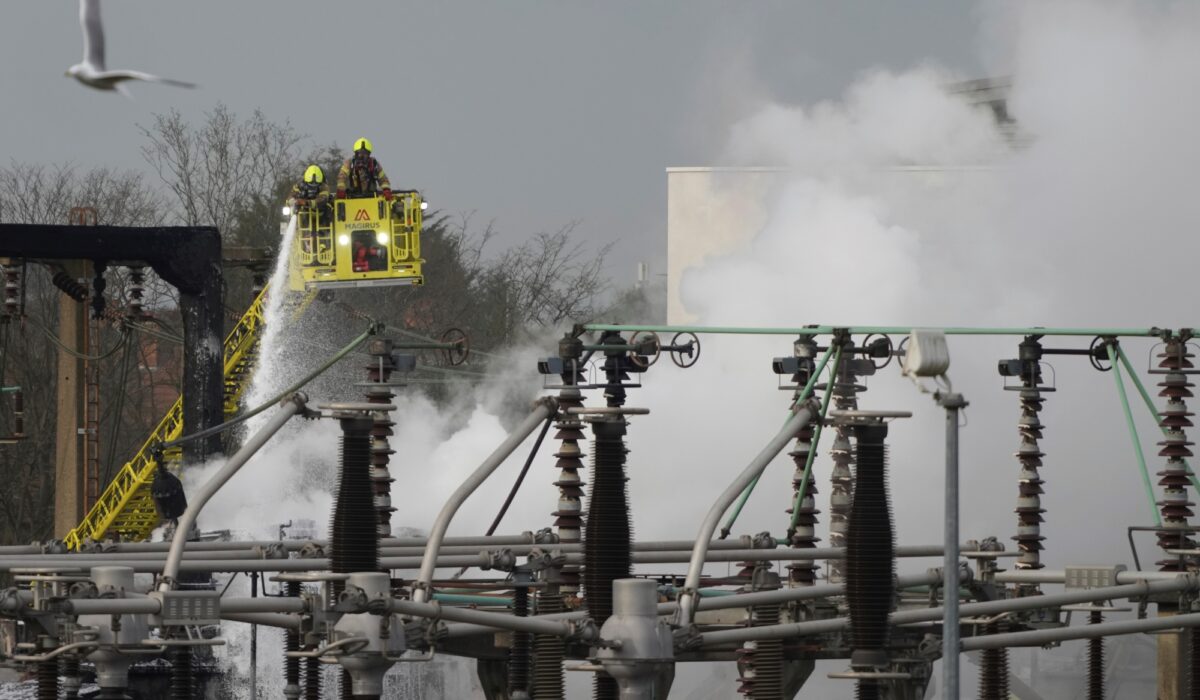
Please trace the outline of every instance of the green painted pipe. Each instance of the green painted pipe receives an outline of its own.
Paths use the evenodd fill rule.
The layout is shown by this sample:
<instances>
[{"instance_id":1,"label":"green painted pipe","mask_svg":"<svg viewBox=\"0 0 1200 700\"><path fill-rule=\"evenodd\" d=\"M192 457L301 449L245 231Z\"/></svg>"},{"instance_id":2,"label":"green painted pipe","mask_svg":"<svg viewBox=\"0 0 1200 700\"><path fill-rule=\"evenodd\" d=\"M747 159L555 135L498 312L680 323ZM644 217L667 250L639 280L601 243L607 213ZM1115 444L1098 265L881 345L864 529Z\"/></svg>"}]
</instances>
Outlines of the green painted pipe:
<instances>
[{"instance_id":1,"label":"green painted pipe","mask_svg":"<svg viewBox=\"0 0 1200 700\"><path fill-rule=\"evenodd\" d=\"M765 335L828 335L840 330L854 334L908 334L914 327L896 326L855 326L843 327L831 325L799 327L737 327L602 324L584 324L583 329L591 331L651 331L664 334L675 333ZM996 328L948 327L942 328L930 327L949 335L1008 335L1077 336L1140 337L1160 337L1167 329L1153 328Z\"/></svg>"},{"instance_id":2,"label":"green painted pipe","mask_svg":"<svg viewBox=\"0 0 1200 700\"><path fill-rule=\"evenodd\" d=\"M784 424L794 416L798 408L809 398L820 375L824 370L835 347L829 347L822 356L816 369L796 399L790 407ZM733 512L729 517L721 531L720 539L725 539L730 533L745 504L759 481L760 477L756 477L741 494Z\"/></svg>"},{"instance_id":3,"label":"green painted pipe","mask_svg":"<svg viewBox=\"0 0 1200 700\"><path fill-rule=\"evenodd\" d=\"M1140 468L1146 492L1157 526L1161 527L1162 523L1150 479L1140 441L1129 404L1113 343L1108 343L1106 347L1124 414L1126 419L1135 454Z\"/></svg>"},{"instance_id":4,"label":"green painted pipe","mask_svg":"<svg viewBox=\"0 0 1200 700\"><path fill-rule=\"evenodd\" d=\"M1154 405L1153 401L1121 347L1118 345L1116 349L1117 354L1138 391L1150 413L1155 419L1163 433L1166 434L1166 430L1161 428L1161 416ZM1200 492L1200 484L1188 462L1184 459L1184 464L1194 489Z\"/></svg>"}]
</instances>

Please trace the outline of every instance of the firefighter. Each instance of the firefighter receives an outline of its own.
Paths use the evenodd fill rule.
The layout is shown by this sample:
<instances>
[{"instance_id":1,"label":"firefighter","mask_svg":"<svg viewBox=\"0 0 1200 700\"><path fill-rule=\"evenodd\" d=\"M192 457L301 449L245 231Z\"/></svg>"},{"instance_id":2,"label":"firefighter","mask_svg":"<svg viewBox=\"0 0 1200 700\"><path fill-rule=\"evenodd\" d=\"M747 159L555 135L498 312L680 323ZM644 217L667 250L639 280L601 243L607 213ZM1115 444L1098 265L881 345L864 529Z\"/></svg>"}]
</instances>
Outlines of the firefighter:
<instances>
[{"instance_id":1,"label":"firefighter","mask_svg":"<svg viewBox=\"0 0 1200 700\"><path fill-rule=\"evenodd\" d=\"M288 203L299 218L300 244L306 256L316 256L328 248L328 244L322 245L318 239L317 227L328 227L332 218L332 208L329 190L322 168L314 163L306 169L302 181L294 185ZM310 258L306 264L317 265L316 258ZM315 216L308 210L309 206L315 211Z\"/></svg>"},{"instance_id":2,"label":"firefighter","mask_svg":"<svg viewBox=\"0 0 1200 700\"><path fill-rule=\"evenodd\" d=\"M372 144L367 138L360 138L355 142L353 156L346 160L338 173L336 198L376 196L381 194L387 201L392 201L392 193L388 179L379 163L372 155Z\"/></svg>"},{"instance_id":3,"label":"firefighter","mask_svg":"<svg viewBox=\"0 0 1200 700\"><path fill-rule=\"evenodd\" d=\"M313 164L306 169L302 181L293 186L289 203L293 210L308 206L315 206L322 210L328 209L330 197L328 185L325 181L324 172L320 166Z\"/></svg>"}]
</instances>

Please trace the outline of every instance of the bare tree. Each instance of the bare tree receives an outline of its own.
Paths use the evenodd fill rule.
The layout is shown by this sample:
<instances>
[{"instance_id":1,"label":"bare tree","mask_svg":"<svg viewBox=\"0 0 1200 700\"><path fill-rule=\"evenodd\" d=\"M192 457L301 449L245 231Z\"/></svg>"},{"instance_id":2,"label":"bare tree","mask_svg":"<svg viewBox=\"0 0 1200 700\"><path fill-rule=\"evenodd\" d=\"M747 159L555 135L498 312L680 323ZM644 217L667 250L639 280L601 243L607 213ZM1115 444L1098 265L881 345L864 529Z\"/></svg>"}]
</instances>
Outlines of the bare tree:
<instances>
[{"instance_id":1,"label":"bare tree","mask_svg":"<svg viewBox=\"0 0 1200 700\"><path fill-rule=\"evenodd\" d=\"M223 104L218 104L199 125L191 124L177 111L156 115L152 125L139 127L148 141L142 149L143 156L166 186L180 208L179 218L185 225L212 225L229 236L240 212L256 201L278 201L280 183L295 177L300 165L300 147L303 137L286 121L278 123L269 120L258 109L247 119L241 120Z\"/></svg>"},{"instance_id":2,"label":"bare tree","mask_svg":"<svg viewBox=\"0 0 1200 700\"><path fill-rule=\"evenodd\" d=\"M47 539L53 534L55 411L58 348L56 342L60 304L79 304L65 295L50 279L59 268L52 263L40 264L28 260L22 265L24 317L7 319L0 327L0 379L5 386L22 386L24 394L26 440L0 448L0 475L7 487L0 491L0 541ZM68 165L48 166L15 163L0 169L0 222L66 224L69 210L76 205L95 208L100 224L158 225L165 217L164 199L144 182L141 174L102 169L80 171ZM128 457L162 414L149 399L163 381L175 382L172 372L151 372L139 365L137 354L143 344L118 322L100 324L99 348L114 351L98 363L103 412L100 417L102 454L110 451L121 459ZM146 304L168 323L174 320L175 306L165 294L169 287L149 273ZM128 303L128 279L124 270L107 271L109 307L120 309ZM12 431L12 403L3 395L0 399L0 433Z\"/></svg>"},{"instance_id":3,"label":"bare tree","mask_svg":"<svg viewBox=\"0 0 1200 700\"><path fill-rule=\"evenodd\" d=\"M568 320L579 321L590 320L599 310L599 298L608 288L609 284L603 273L606 258L611 249L611 243L592 252L574 236L576 226L572 224L554 233L539 233L523 244L504 253L493 267L503 275L510 292L509 302L520 324L537 327L557 326Z\"/></svg>"}]
</instances>

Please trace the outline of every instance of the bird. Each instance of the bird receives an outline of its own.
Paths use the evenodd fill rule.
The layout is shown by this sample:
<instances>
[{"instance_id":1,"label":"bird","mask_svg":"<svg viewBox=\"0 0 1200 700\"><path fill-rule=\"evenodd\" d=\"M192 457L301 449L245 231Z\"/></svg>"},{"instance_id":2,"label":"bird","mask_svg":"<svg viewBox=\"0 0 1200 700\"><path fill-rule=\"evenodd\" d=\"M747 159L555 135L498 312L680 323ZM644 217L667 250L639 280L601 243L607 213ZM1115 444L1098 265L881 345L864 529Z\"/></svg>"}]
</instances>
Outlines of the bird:
<instances>
[{"instance_id":1,"label":"bird","mask_svg":"<svg viewBox=\"0 0 1200 700\"><path fill-rule=\"evenodd\" d=\"M99 90L116 91L127 97L131 97L124 83L125 81L136 80L159 83L186 88L197 87L192 83L164 78L144 72L128 70L107 70L105 66L105 50L103 29L100 14L100 0L80 0L80 22L83 34L84 46L83 62L71 66L64 75L74 78L85 86Z\"/></svg>"}]
</instances>

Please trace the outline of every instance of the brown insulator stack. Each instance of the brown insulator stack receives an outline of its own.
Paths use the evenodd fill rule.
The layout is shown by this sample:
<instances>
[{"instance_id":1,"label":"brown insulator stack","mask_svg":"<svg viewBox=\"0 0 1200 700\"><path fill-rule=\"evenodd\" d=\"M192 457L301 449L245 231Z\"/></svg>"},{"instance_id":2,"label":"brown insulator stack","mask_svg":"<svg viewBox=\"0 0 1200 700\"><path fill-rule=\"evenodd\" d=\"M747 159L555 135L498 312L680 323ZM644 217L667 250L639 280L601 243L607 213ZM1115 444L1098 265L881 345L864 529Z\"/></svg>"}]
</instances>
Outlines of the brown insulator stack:
<instances>
[{"instance_id":1,"label":"brown insulator stack","mask_svg":"<svg viewBox=\"0 0 1200 700\"><path fill-rule=\"evenodd\" d=\"M144 309L145 279L144 267L132 265L129 269L128 286L128 315L132 321L141 320L145 315Z\"/></svg>"},{"instance_id":2,"label":"brown insulator stack","mask_svg":"<svg viewBox=\"0 0 1200 700\"><path fill-rule=\"evenodd\" d=\"M340 420L342 431L337 490L331 522L329 543L330 569L333 573L373 572L379 570L379 541L370 474L370 432L374 424L372 416L354 413L335 414ZM339 594L343 588L335 584L331 587Z\"/></svg>"},{"instance_id":3,"label":"brown insulator stack","mask_svg":"<svg viewBox=\"0 0 1200 700\"><path fill-rule=\"evenodd\" d=\"M579 445L586 438L581 417L569 414L567 409L583 407L583 396L578 386L582 380L582 340L567 333L559 342L559 358L562 362L561 384L557 397L560 408L554 438L560 442L555 455L558 477L554 484L559 490L557 509L553 512L555 532L560 542L576 544L582 542L584 484L579 475L585 455ZM560 636L536 635L533 640L531 697L535 700L562 700L564 696L563 662L565 658L565 643ZM536 598L537 614L544 615L568 611L567 600L577 601L580 588L580 568L576 565L565 565L553 574L554 581L538 591Z\"/></svg>"},{"instance_id":4,"label":"brown insulator stack","mask_svg":"<svg viewBox=\"0 0 1200 700\"><path fill-rule=\"evenodd\" d=\"M1088 700L1106 700L1104 685L1104 637L1097 637L1088 640L1088 663L1087 694ZM1089 624L1096 625L1103 623L1102 611L1094 609L1089 612Z\"/></svg>"},{"instance_id":5,"label":"brown insulator stack","mask_svg":"<svg viewBox=\"0 0 1200 700\"><path fill-rule=\"evenodd\" d=\"M1018 423L1020 446L1015 455L1020 465L1018 481L1019 494L1015 511L1018 521L1017 534L1011 538L1016 542L1019 553L1015 566L1018 570L1034 570L1043 568L1040 558L1044 539L1040 532L1040 525L1044 521L1040 498L1044 491L1039 470L1042 466L1044 454L1039 445L1043 430L1039 415L1044 401L1040 360L1044 355L1039 336L1028 336L1019 344L1019 358L1001 363L1003 376L1020 376L1021 386L1010 388L1019 392L1021 414ZM1019 595L1035 595L1039 589L1035 583L1018 586Z\"/></svg>"},{"instance_id":6,"label":"brown insulator stack","mask_svg":"<svg viewBox=\"0 0 1200 700\"><path fill-rule=\"evenodd\" d=\"M886 446L887 425L883 423L869 423L853 426L856 443L856 468L853 504L848 521L845 566L845 596L850 618L851 668L859 673L885 670L890 662L887 647L890 634L889 615L894 605L895 589L894 533L886 477ZM877 679L859 678L856 689L857 700L874 700L880 697L881 688Z\"/></svg>"},{"instance_id":7,"label":"brown insulator stack","mask_svg":"<svg viewBox=\"0 0 1200 700\"><path fill-rule=\"evenodd\" d=\"M793 477L793 493L787 513L791 515L798 501L799 509L795 527L789 534L789 546L794 549L813 549L820 540L816 533L819 511L814 504L818 490L812 477L804 485L804 476L813 448L814 422L809 422L797 434L793 449L788 454L792 459L795 467ZM792 382L797 388L797 397L809 380L815 368L812 359L817 351L815 342L809 336L795 343L796 356L801 358L801 371L792 376ZM810 586L815 583L818 566L814 560L797 560L788 566L789 587ZM800 488L806 489L800 494Z\"/></svg>"},{"instance_id":8,"label":"brown insulator stack","mask_svg":"<svg viewBox=\"0 0 1200 700\"><path fill-rule=\"evenodd\" d=\"M739 676L738 692L745 697L757 700L783 700L783 641L778 639L748 641L735 651ZM777 590L781 584L778 574L770 571L770 562L756 562L750 573L751 583L745 588L749 591ZM781 618L781 606L776 604L753 606L749 609L745 626L751 627L777 625Z\"/></svg>"},{"instance_id":9,"label":"brown insulator stack","mask_svg":"<svg viewBox=\"0 0 1200 700\"><path fill-rule=\"evenodd\" d=\"M1039 441L1042 437L1043 429L1039 414L1044 402L1040 386L1040 371L1034 359L1031 369L1022 375L1022 386L1019 392L1021 411L1018 426L1020 445L1015 455L1020 465L1018 482L1019 492L1016 510L1018 525L1017 533L1013 538L1020 553L1014 567L1019 570L1036 570L1044 567L1040 560L1044 537L1039 533L1045 510L1041 507L1040 496L1044 493L1042 480L1039 470L1042 466L1044 454L1040 449ZM1036 585L1030 587L1036 591Z\"/></svg>"},{"instance_id":10,"label":"brown insulator stack","mask_svg":"<svg viewBox=\"0 0 1200 700\"><path fill-rule=\"evenodd\" d=\"M554 438L560 442L555 455L558 477L554 484L560 490L557 508L553 513L555 530L560 542L576 544L582 541L584 484L579 473L584 466L583 459L585 455L580 446L585 437L581 416L568 415L567 409L581 407L584 401L580 390L574 386L563 386L558 393L560 410L555 425L556 431ZM579 567L567 565L562 568L560 590L565 596L578 596L580 581Z\"/></svg>"},{"instance_id":11,"label":"brown insulator stack","mask_svg":"<svg viewBox=\"0 0 1200 700\"><path fill-rule=\"evenodd\" d=\"M797 437L793 449L788 453L795 465L792 502L794 508L798 497L799 503L799 514L796 520L796 526L789 536L789 546L794 549L813 549L821 539L815 534L820 510L815 507L815 497L818 492L814 479L810 477L807 484L803 484L805 470L813 444L814 429L811 423L802 428ZM793 587L815 585L818 567L814 560L797 560L788 566L789 578L789 585ZM798 493L803 486L804 494ZM786 512L791 513L793 508L788 508Z\"/></svg>"},{"instance_id":12,"label":"brown insulator stack","mask_svg":"<svg viewBox=\"0 0 1200 700\"><path fill-rule=\"evenodd\" d=\"M847 425L838 425L830 451L832 463L830 505L829 543L831 547L846 547L846 542L849 516L854 494L852 427ZM832 390L834 407L841 411L858 409L857 394L859 389L854 372L854 364L848 357L853 345L847 342L843 350L843 360L840 364ZM829 581L834 583L844 581L844 560L833 559L829 561Z\"/></svg>"},{"instance_id":13,"label":"brown insulator stack","mask_svg":"<svg viewBox=\"0 0 1200 700\"><path fill-rule=\"evenodd\" d=\"M1006 700L1010 697L1008 686L1008 664L1007 649L985 649L980 652L980 669L978 693L979 700ZM980 634L984 636L995 634L1000 631L997 623L991 623L981 627Z\"/></svg>"},{"instance_id":14,"label":"brown insulator stack","mask_svg":"<svg viewBox=\"0 0 1200 700\"><path fill-rule=\"evenodd\" d=\"M377 528L380 537L391 537L391 517L395 510L391 504L391 486L394 480L390 475L389 466L390 456L396 452L390 448L389 439L393 434L394 424L387 409L373 412L373 425L370 432L371 438L370 458L372 487L378 518ZM389 380L395 368L392 353L393 345L391 339L375 339L367 346L371 360L366 367L368 374L365 395L367 403L389 405L395 397Z\"/></svg>"},{"instance_id":15,"label":"brown insulator stack","mask_svg":"<svg viewBox=\"0 0 1200 700\"><path fill-rule=\"evenodd\" d=\"M4 285L4 315L9 318L18 318L21 313L21 267L14 265L5 265L3 269Z\"/></svg>"},{"instance_id":16,"label":"brown insulator stack","mask_svg":"<svg viewBox=\"0 0 1200 700\"><path fill-rule=\"evenodd\" d=\"M1189 477L1186 459L1193 456L1185 430L1193 425L1186 402L1193 394L1189 375L1196 372L1192 360L1193 355L1184 339L1173 338L1167 341L1162 352L1157 355L1160 360L1156 374L1164 374L1163 381L1159 382L1159 396L1166 400L1160 412L1160 425L1164 433L1164 439L1158 443L1160 447L1159 456L1167 459L1163 470L1156 473L1163 491L1161 500L1157 502L1161 512L1162 528L1157 531L1157 542L1161 549L1195 549L1197 545L1188 529L1194 503L1188 500ZM1161 571L1180 571L1184 567L1179 556L1169 555L1157 563Z\"/></svg>"},{"instance_id":17,"label":"brown insulator stack","mask_svg":"<svg viewBox=\"0 0 1200 700\"><path fill-rule=\"evenodd\" d=\"M554 438L560 442L555 454L558 477L554 483L559 489L558 507L553 513L555 530L561 543L578 543L582 541L584 483L578 473L583 467L584 454L579 446L585 438L582 417L569 414L568 409L583 407L583 395L578 387L582 378L582 340L569 334L559 341L559 355L563 365L558 401L560 407ZM580 583L579 567L575 566L564 566L561 571L560 590L564 596L578 596Z\"/></svg>"}]
</instances>

